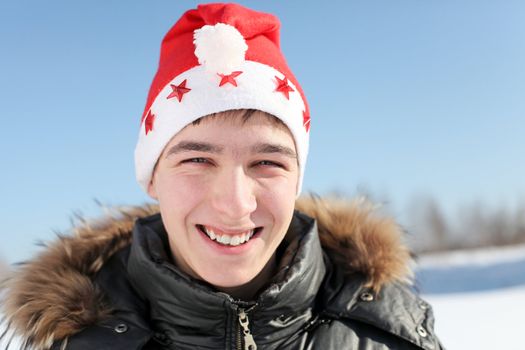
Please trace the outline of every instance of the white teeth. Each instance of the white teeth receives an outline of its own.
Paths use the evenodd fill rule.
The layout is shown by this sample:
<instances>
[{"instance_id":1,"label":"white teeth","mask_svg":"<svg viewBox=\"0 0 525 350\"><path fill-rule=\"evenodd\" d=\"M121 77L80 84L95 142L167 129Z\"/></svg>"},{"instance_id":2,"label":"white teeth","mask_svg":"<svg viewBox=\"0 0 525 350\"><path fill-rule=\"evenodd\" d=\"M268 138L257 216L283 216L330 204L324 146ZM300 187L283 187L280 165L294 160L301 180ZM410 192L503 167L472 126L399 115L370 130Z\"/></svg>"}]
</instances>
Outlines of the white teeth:
<instances>
[{"instance_id":1,"label":"white teeth","mask_svg":"<svg viewBox=\"0 0 525 350\"><path fill-rule=\"evenodd\" d=\"M219 237L218 236L217 241L218 241L223 244L230 244L231 237L227 235L223 235Z\"/></svg>"},{"instance_id":2,"label":"white teeth","mask_svg":"<svg viewBox=\"0 0 525 350\"><path fill-rule=\"evenodd\" d=\"M241 242L241 236L236 236L232 237L230 241L230 245L235 246L239 245Z\"/></svg>"},{"instance_id":3,"label":"white teeth","mask_svg":"<svg viewBox=\"0 0 525 350\"><path fill-rule=\"evenodd\" d=\"M212 229L205 226L202 227L209 238L215 241L224 245L237 246L249 241L254 234L254 230L250 230L242 234L234 236L228 235L217 235Z\"/></svg>"}]
</instances>

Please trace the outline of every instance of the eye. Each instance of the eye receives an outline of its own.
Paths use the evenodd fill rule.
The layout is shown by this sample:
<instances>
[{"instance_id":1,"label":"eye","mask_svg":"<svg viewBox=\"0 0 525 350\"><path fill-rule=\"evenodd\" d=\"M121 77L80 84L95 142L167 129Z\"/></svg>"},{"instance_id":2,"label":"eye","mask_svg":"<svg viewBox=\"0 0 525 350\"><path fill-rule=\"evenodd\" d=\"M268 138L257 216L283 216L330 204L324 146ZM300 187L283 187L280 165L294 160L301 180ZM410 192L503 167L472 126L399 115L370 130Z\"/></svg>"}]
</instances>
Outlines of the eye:
<instances>
[{"instance_id":1,"label":"eye","mask_svg":"<svg viewBox=\"0 0 525 350\"><path fill-rule=\"evenodd\" d=\"M186 159L180 162L183 163L209 163L209 162L206 158L196 157L197 158L192 158Z\"/></svg>"},{"instance_id":2,"label":"eye","mask_svg":"<svg viewBox=\"0 0 525 350\"><path fill-rule=\"evenodd\" d=\"M258 162L254 165L269 167L276 167L283 168L285 167L281 164L277 162L267 160L263 160Z\"/></svg>"}]
</instances>

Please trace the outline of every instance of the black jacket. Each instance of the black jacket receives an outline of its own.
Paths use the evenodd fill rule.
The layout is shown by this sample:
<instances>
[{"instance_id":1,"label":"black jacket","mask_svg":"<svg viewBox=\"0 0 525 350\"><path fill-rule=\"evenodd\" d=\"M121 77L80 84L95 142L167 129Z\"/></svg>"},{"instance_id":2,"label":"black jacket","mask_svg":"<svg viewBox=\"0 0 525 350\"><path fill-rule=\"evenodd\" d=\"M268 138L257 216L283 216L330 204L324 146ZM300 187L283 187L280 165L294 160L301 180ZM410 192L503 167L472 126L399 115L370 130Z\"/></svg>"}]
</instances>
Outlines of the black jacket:
<instances>
[{"instance_id":1,"label":"black jacket","mask_svg":"<svg viewBox=\"0 0 525 350\"><path fill-rule=\"evenodd\" d=\"M159 214L146 216L151 210L114 221L110 228L106 223L79 233L75 241L63 237L62 244L55 244L34 261L25 266L8 285L7 314L19 332L21 317L32 317L27 328L22 330L25 339L41 348L93 349L247 349L253 343L260 349L441 349L440 345L433 332L433 317L430 307L415 294L407 283L409 256L407 250L399 243L400 232L392 221L375 217L370 210L351 204L333 201L309 200L298 204L299 208L317 218L317 222L307 215L296 212L289 230L277 252L279 264L277 273L254 301L247 302L236 300L181 272L172 264L165 231ZM69 284L79 277L76 293L62 291L64 299L54 310L39 310L55 313L54 318L38 313L28 296L16 296L15 292L35 271L34 263L57 257L49 252L58 247L71 258L61 276L54 276L54 283L67 284L63 279L72 264L84 270L79 276L70 276ZM101 240L95 250L91 245L91 254L80 246L77 257L71 249L81 238L93 245L97 237ZM116 230L113 224L132 220L139 217L131 231L129 222ZM15 313L25 304L34 309L25 316ZM43 299L50 300L47 290Z\"/></svg>"}]
</instances>

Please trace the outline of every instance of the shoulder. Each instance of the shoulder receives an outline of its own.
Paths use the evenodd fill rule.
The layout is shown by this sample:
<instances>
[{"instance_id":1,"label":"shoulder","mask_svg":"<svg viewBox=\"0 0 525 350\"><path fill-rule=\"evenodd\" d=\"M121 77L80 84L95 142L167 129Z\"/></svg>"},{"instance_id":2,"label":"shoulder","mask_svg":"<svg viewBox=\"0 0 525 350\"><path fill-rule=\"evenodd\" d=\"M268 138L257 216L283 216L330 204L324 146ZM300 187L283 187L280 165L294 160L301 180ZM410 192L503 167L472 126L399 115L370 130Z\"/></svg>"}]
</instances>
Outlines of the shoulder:
<instances>
[{"instance_id":1,"label":"shoulder","mask_svg":"<svg viewBox=\"0 0 525 350\"><path fill-rule=\"evenodd\" d=\"M349 338L358 337L363 341L388 345L388 349L407 349L411 348L433 350L442 348L434 331L434 318L431 306L412 290L410 286L398 283L390 283L383 286L378 293L360 284L358 280L345 283L340 291L326 306L325 312L326 316L334 320L334 324L341 336Z\"/></svg>"},{"instance_id":2,"label":"shoulder","mask_svg":"<svg viewBox=\"0 0 525 350\"><path fill-rule=\"evenodd\" d=\"M380 289L376 291L367 286L365 277L361 274L347 275L335 266L329 273L321 290L318 299L318 316L313 325L314 333L313 338L316 344L337 340L338 344L346 344L365 349L415 349L438 350L442 348L434 331L434 318L431 306L420 297L411 286L401 282L392 282L382 285Z\"/></svg>"},{"instance_id":3,"label":"shoulder","mask_svg":"<svg viewBox=\"0 0 525 350\"><path fill-rule=\"evenodd\" d=\"M60 235L54 242L48 243L41 253L33 259L18 266L10 278L2 284L3 300L1 307L11 331L17 334L27 346L42 349L49 349L55 343L59 343L78 334L97 329L101 331L116 327L120 316L126 313L131 315L130 306L134 303L126 303L120 292L124 290L132 290L126 283L124 262L126 250L131 241L131 232L136 219L157 212L154 206L144 206L117 210L101 220L83 222L68 235ZM125 304L129 305L119 314L115 312Z\"/></svg>"},{"instance_id":4,"label":"shoulder","mask_svg":"<svg viewBox=\"0 0 525 350\"><path fill-rule=\"evenodd\" d=\"M404 243L404 231L392 218L380 214L374 206L363 200L351 201L336 199L309 198L298 202L298 209L316 220L327 267L327 273L324 284L319 293L319 304L320 316L316 322L321 325L317 331L319 335L326 331L328 339L338 339L344 344L358 341L363 348L368 349L363 342L371 342L375 344L391 344L387 348L408 349L410 345L417 349L439 349L440 345L434 333L434 319L431 307L417 294L412 286L413 274L411 268L413 264L411 253Z\"/></svg>"},{"instance_id":5,"label":"shoulder","mask_svg":"<svg viewBox=\"0 0 525 350\"><path fill-rule=\"evenodd\" d=\"M141 348L151 339L152 335L147 319L147 304L136 292L129 280L126 265L130 247L126 246L117 252L109 259L105 263L95 276L93 282L103 295L103 303L98 306L107 310L107 315L88 325L80 331L70 335L62 340L55 342L55 349L60 349L63 344L67 345L66 349L120 349Z\"/></svg>"}]
</instances>

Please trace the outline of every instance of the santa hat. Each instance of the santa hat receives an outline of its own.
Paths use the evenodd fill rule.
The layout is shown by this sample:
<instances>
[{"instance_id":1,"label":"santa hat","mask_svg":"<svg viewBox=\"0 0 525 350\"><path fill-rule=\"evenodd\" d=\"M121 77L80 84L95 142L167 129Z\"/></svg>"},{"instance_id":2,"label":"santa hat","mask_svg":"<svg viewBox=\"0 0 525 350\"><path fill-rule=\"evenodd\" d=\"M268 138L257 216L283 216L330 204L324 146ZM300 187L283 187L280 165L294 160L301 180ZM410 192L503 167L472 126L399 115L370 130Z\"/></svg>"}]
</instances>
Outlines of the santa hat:
<instances>
[{"instance_id":1,"label":"santa hat","mask_svg":"<svg viewBox=\"0 0 525 350\"><path fill-rule=\"evenodd\" d=\"M269 113L284 122L294 137L300 170L298 192L300 191L308 151L310 120L308 106L302 90L289 68L280 49L279 36L280 22L274 15L254 11L235 4L205 4L186 12L168 32L162 42L158 71L153 79L142 118L138 142L135 151L136 177L142 188L147 191L155 165L164 148L175 134L198 118L214 113L236 109L254 109Z\"/></svg>"}]
</instances>

